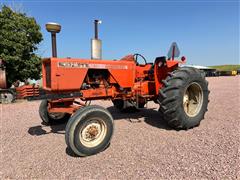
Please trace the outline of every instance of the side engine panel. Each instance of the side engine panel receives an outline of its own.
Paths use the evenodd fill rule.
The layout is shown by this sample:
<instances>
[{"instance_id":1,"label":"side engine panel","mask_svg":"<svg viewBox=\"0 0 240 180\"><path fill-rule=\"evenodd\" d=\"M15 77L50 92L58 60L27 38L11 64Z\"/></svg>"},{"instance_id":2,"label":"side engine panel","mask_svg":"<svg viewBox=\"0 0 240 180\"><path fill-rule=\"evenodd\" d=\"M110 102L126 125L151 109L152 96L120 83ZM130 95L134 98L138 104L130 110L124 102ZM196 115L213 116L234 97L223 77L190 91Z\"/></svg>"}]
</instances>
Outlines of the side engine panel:
<instances>
[{"instance_id":1,"label":"side engine panel","mask_svg":"<svg viewBox=\"0 0 240 180\"><path fill-rule=\"evenodd\" d=\"M135 74L135 68L136 66L134 62L126 61L115 61L99 60L77 59L68 59L51 58L43 60L43 88L50 91L74 91L80 90L83 84L84 80L89 71L90 78L92 76L97 76L97 74L101 74L101 69L103 74L107 71L111 74L109 79L110 83L118 84L121 88L130 88L134 86ZM92 77L92 79L97 78L98 77Z\"/></svg>"}]
</instances>

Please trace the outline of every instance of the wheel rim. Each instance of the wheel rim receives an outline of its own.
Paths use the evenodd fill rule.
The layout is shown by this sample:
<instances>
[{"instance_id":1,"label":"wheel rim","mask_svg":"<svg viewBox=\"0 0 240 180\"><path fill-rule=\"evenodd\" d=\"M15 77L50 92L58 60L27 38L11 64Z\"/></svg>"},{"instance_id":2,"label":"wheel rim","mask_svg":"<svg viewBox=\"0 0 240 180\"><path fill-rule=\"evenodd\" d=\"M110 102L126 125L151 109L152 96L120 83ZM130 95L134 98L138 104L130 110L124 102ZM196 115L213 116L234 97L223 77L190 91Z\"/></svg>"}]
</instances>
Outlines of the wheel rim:
<instances>
[{"instance_id":1,"label":"wheel rim","mask_svg":"<svg viewBox=\"0 0 240 180\"><path fill-rule=\"evenodd\" d=\"M79 138L80 138L80 142L85 146L89 148L94 147L95 147L101 143L104 139L107 133L107 127L105 122L101 119L95 119L89 120L84 124L80 131Z\"/></svg>"},{"instance_id":2,"label":"wheel rim","mask_svg":"<svg viewBox=\"0 0 240 180\"><path fill-rule=\"evenodd\" d=\"M185 90L183 98L183 105L185 113L190 117L195 117L200 111L202 107L203 101L203 91L201 87L198 83L194 82L187 86L187 88Z\"/></svg>"},{"instance_id":3,"label":"wheel rim","mask_svg":"<svg viewBox=\"0 0 240 180\"><path fill-rule=\"evenodd\" d=\"M62 119L65 115L65 113L48 113L49 116L53 119L58 120Z\"/></svg>"},{"instance_id":4,"label":"wheel rim","mask_svg":"<svg viewBox=\"0 0 240 180\"><path fill-rule=\"evenodd\" d=\"M14 98L13 94L9 93L4 93L1 95L2 103L11 103L12 102Z\"/></svg>"}]
</instances>

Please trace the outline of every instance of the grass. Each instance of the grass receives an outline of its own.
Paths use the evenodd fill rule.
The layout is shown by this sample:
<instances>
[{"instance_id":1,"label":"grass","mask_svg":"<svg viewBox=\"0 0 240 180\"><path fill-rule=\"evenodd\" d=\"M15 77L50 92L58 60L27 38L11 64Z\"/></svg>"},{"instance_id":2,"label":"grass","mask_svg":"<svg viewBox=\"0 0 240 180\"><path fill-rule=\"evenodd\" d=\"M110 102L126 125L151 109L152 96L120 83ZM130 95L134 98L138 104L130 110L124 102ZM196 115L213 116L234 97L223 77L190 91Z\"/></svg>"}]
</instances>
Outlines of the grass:
<instances>
[{"instance_id":1,"label":"grass","mask_svg":"<svg viewBox=\"0 0 240 180\"><path fill-rule=\"evenodd\" d=\"M209 66L209 67L217 69L219 71L234 71L235 69L235 71L239 69L240 69L240 65L218 65L216 66Z\"/></svg>"}]
</instances>

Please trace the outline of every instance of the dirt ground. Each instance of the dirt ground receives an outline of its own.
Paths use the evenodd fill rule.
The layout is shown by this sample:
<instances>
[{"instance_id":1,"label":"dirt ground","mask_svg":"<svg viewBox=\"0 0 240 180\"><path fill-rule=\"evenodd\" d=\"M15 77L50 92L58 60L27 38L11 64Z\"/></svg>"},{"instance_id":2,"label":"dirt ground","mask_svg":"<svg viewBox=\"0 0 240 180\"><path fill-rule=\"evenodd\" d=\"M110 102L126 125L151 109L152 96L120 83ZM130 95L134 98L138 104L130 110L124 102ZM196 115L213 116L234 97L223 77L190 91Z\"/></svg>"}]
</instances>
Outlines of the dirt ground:
<instances>
[{"instance_id":1,"label":"dirt ground","mask_svg":"<svg viewBox=\"0 0 240 180\"><path fill-rule=\"evenodd\" d=\"M105 101L100 101L94 104L99 104L107 108L112 114L115 120L115 130L111 144L105 151L93 156L83 158L75 157L66 147L64 136L65 134L65 125L46 126L42 125L38 112L39 101L30 102L24 101L6 105L0 105L1 125L0 131L1 135L1 152L0 175L0 179L28 179L32 178L43 179L84 179L144 179L148 178L153 179L180 179L184 178L191 179L195 178L224 179L240 179L240 173L240 76L236 77L222 77L208 78L209 83L209 87L211 91L210 96L209 110L199 127L185 131L177 131L170 129L160 117L157 111L159 106L151 102L147 104L148 109L145 109L137 113L121 113L114 109L111 102Z\"/></svg>"}]
</instances>

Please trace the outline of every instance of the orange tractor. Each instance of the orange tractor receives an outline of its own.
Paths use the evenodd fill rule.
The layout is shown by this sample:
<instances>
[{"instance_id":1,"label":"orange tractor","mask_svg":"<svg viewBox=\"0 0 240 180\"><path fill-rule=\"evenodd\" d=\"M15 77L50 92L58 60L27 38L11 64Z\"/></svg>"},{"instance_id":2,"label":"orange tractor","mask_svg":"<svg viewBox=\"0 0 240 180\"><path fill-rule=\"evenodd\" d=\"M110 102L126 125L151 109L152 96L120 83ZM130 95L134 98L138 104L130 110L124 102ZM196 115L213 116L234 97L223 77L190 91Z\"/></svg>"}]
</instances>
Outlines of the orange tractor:
<instances>
[{"instance_id":1,"label":"orange tractor","mask_svg":"<svg viewBox=\"0 0 240 180\"><path fill-rule=\"evenodd\" d=\"M172 57L157 57L154 63L148 63L144 57L139 54L129 55L119 60L102 60L101 55L101 42L98 38L97 33L97 25L99 21L95 20L95 37L92 41L92 59L57 58L56 43L56 33L60 31L61 25L54 23L50 23L46 25L47 29L52 35L53 57L44 59L42 63L43 87L46 93L32 99L46 99L41 102L39 110L41 118L45 124L67 121L65 138L67 146L78 156L85 156L92 155L104 150L109 144L113 134L114 126L113 118L108 110L103 107L96 105L89 105L90 100L111 100L114 106L121 111L125 110L130 107L137 109L143 108L148 101L153 101L160 105L159 112L159 119L163 118L170 126L176 129L188 129L197 126L204 117L208 104L208 85L203 72L193 68L179 67L185 60L184 56L180 61L174 59L179 53L176 46L171 47ZM138 63L140 58L143 59L144 63Z\"/></svg>"}]
</instances>

